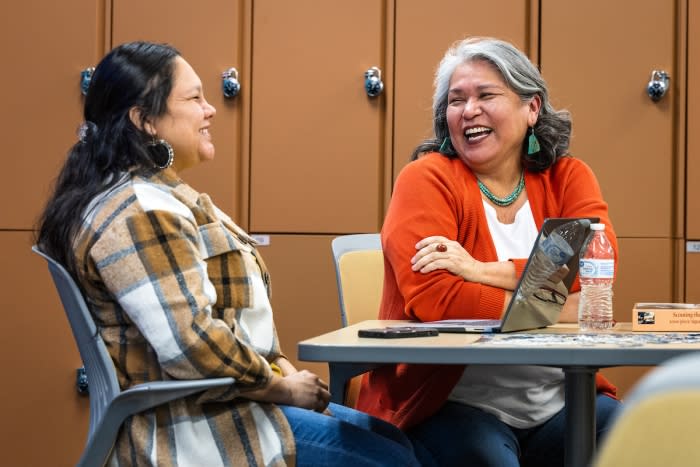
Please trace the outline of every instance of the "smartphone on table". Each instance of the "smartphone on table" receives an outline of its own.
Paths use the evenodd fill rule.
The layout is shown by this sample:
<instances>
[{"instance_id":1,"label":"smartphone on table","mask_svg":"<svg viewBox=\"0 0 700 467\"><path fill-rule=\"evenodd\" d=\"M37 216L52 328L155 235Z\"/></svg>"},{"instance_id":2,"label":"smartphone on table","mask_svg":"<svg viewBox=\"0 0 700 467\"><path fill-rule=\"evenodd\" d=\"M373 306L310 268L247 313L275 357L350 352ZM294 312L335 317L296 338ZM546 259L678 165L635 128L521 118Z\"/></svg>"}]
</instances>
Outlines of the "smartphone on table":
<instances>
[{"instance_id":1,"label":"smartphone on table","mask_svg":"<svg viewBox=\"0 0 700 467\"><path fill-rule=\"evenodd\" d=\"M358 330L358 337L377 338L400 338L419 337L438 336L438 330L436 329L419 327L412 327L408 326L402 327L397 326L395 327L373 328L369 329L362 329Z\"/></svg>"}]
</instances>

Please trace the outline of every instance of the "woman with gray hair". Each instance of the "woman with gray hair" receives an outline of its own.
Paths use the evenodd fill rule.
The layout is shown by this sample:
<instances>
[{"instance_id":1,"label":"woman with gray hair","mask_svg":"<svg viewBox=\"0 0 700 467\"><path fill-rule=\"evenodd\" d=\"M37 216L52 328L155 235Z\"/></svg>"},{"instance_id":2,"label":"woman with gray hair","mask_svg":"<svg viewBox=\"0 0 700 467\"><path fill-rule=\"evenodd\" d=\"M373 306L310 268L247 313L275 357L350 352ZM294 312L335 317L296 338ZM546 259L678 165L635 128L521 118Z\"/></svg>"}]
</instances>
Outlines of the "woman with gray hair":
<instances>
[{"instance_id":1,"label":"woman with gray hair","mask_svg":"<svg viewBox=\"0 0 700 467\"><path fill-rule=\"evenodd\" d=\"M508 43L490 38L468 38L449 48L436 71L434 101L434 136L420 144L397 179L381 235L385 260L385 280L379 318L429 321L457 318L500 319L511 297L544 219L556 217L597 217L604 225L617 256L617 241L597 179L587 164L567 154L572 125L568 112L555 110L550 103L546 85L538 70L523 53ZM565 428L564 377L561 369L532 366L401 365L378 368L364 378L357 407L391 422L406 430L416 446L427 449L441 466L472 464L482 466L563 465ZM600 438L617 403L614 386L599 376L596 410L597 434ZM574 281L559 320L576 322L580 284Z\"/></svg>"}]
</instances>

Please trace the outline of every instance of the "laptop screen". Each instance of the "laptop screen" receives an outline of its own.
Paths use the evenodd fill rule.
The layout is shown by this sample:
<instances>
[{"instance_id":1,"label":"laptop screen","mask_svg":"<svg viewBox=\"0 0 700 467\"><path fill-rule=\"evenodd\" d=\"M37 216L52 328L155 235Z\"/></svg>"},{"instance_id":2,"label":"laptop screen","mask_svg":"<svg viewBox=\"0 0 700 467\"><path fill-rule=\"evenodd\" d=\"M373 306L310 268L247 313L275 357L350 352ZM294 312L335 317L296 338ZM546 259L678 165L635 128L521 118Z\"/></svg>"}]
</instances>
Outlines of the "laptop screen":
<instances>
[{"instance_id":1,"label":"laptop screen","mask_svg":"<svg viewBox=\"0 0 700 467\"><path fill-rule=\"evenodd\" d=\"M598 222L599 218L548 218L544 222L502 321L500 331L504 332L545 327L556 322L578 270L579 260L579 253L588 235L590 223ZM548 280L552 274L561 268L565 263L569 271L560 282L554 283Z\"/></svg>"}]
</instances>

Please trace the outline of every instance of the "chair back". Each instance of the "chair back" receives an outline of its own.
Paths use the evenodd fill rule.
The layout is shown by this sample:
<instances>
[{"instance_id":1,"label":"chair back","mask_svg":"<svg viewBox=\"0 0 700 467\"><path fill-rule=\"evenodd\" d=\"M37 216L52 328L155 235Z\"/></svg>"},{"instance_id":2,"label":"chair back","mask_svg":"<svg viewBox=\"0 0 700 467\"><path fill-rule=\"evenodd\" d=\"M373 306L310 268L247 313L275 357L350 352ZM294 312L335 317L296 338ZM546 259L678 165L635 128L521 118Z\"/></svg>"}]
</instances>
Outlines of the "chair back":
<instances>
[{"instance_id":1,"label":"chair back","mask_svg":"<svg viewBox=\"0 0 700 467\"><path fill-rule=\"evenodd\" d=\"M383 255L380 234L376 233L368 234L353 234L336 237L332 242L332 249L335 265L342 326L344 327L365 320L377 318L381 300L383 284L384 270ZM355 406L361 383L361 376L356 376L347 383L344 405L351 407Z\"/></svg>"},{"instance_id":2,"label":"chair back","mask_svg":"<svg viewBox=\"0 0 700 467\"><path fill-rule=\"evenodd\" d=\"M700 451L697 447L697 421L700 417L700 351L668 360L642 378L626 397L601 445L592 465L596 467L639 466L652 466L677 467L695 465L700 465Z\"/></svg>"},{"instance_id":3,"label":"chair back","mask_svg":"<svg viewBox=\"0 0 700 467\"><path fill-rule=\"evenodd\" d=\"M162 404L210 389L230 387L235 384L235 379L230 377L169 381L153 381L135 385L122 391L119 385L115 368L105 344L100 335L81 291L67 270L51 257L33 246L32 250L45 259L71 327L87 375L90 404L89 429L85 448L78 463L80 467L103 466L108 461L123 421L129 416L155 407Z\"/></svg>"},{"instance_id":4,"label":"chair back","mask_svg":"<svg viewBox=\"0 0 700 467\"><path fill-rule=\"evenodd\" d=\"M364 320L377 318L382 293L384 269L383 257L380 234L376 233L369 234L355 234L340 236L333 239L332 246L335 266L342 325L347 326Z\"/></svg>"},{"instance_id":5,"label":"chair back","mask_svg":"<svg viewBox=\"0 0 700 467\"><path fill-rule=\"evenodd\" d=\"M32 250L47 261L49 270L66 314L88 378L88 386L90 405L89 437L92 436L109 403L121 392L112 360L92 318L81 291L67 270L60 264L33 245Z\"/></svg>"}]
</instances>

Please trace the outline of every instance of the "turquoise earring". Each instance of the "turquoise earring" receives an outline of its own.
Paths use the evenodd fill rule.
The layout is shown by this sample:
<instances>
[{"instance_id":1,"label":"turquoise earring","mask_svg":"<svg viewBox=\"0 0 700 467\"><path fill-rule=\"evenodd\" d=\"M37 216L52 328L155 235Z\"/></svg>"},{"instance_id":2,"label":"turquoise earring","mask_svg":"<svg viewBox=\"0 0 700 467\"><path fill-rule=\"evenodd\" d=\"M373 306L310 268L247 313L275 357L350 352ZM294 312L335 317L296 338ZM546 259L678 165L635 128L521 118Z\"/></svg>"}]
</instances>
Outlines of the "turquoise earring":
<instances>
[{"instance_id":1,"label":"turquoise earring","mask_svg":"<svg viewBox=\"0 0 700 467\"><path fill-rule=\"evenodd\" d=\"M451 146L451 141L449 136L445 137L439 149L439 152L446 154L448 150Z\"/></svg>"},{"instance_id":2,"label":"turquoise earring","mask_svg":"<svg viewBox=\"0 0 700 467\"><path fill-rule=\"evenodd\" d=\"M532 155L536 153L540 152L541 148L540 149L540 144L534 132L534 128L530 126L529 131L530 133L528 139L528 152L527 150L528 155Z\"/></svg>"}]
</instances>

